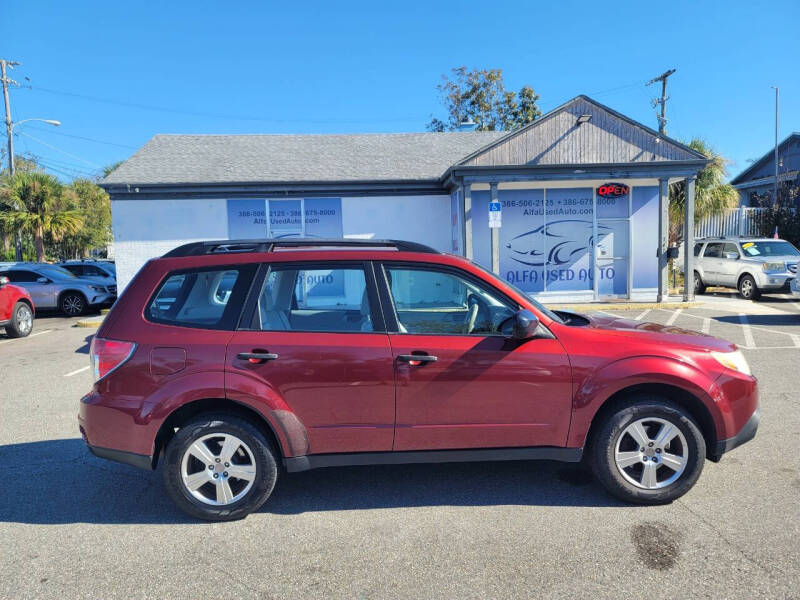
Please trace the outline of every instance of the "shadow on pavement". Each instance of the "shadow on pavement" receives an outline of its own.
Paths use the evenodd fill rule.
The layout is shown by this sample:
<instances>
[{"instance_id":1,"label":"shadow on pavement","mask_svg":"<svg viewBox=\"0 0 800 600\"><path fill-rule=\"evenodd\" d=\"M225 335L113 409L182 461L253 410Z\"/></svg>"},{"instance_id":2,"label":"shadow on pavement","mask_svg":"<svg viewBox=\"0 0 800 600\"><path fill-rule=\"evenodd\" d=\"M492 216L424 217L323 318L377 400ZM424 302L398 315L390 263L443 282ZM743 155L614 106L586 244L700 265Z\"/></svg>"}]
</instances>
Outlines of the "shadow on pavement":
<instances>
[{"instance_id":1,"label":"shadow on pavement","mask_svg":"<svg viewBox=\"0 0 800 600\"><path fill-rule=\"evenodd\" d=\"M769 314L765 315L761 314L751 315L746 316L748 324L752 325L800 328L800 314L794 313L795 314L788 313L784 314ZM723 316L714 316L715 321L740 325L741 323L740 318L735 315L727 315ZM793 333L789 331L785 333Z\"/></svg>"},{"instance_id":2,"label":"shadow on pavement","mask_svg":"<svg viewBox=\"0 0 800 600\"><path fill-rule=\"evenodd\" d=\"M91 340L94 336L94 334L85 337L84 341L85 343L74 351L77 353L88 355L90 351Z\"/></svg>"},{"instance_id":3,"label":"shadow on pavement","mask_svg":"<svg viewBox=\"0 0 800 600\"><path fill-rule=\"evenodd\" d=\"M496 463L463 463L336 468L322 469L293 474L281 473L275 492L259 512L287 515L308 512L430 506L493 506L497 505L560 506L626 506L607 495L580 466L544 461L515 461ZM80 438L0 445L0 461L6 465L20 465L20 472L15 475L13 467L7 475L14 479L14 493L0 495L0 521L36 524L61 524L81 522L103 524L140 524L201 523L183 515L168 498L159 472L150 472L102 460L91 455Z\"/></svg>"}]
</instances>

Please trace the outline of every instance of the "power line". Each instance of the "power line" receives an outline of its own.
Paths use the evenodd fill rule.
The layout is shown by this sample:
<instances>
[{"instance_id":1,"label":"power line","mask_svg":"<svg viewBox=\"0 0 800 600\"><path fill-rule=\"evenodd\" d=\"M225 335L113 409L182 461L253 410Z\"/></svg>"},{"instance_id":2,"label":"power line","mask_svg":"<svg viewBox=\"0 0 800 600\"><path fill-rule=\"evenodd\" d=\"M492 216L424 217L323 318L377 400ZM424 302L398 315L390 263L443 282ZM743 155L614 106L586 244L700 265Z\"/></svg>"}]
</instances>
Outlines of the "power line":
<instances>
[{"instance_id":1,"label":"power line","mask_svg":"<svg viewBox=\"0 0 800 600\"><path fill-rule=\"evenodd\" d=\"M134 146L101 140L96 139L62 132L53 130L46 130L42 127L32 126L35 130L57 135L96 143L128 149L139 149L135 146ZM26 128L31 126L26 124Z\"/></svg>"},{"instance_id":2,"label":"power line","mask_svg":"<svg viewBox=\"0 0 800 600\"><path fill-rule=\"evenodd\" d=\"M199 117L203 117L258 122L283 123L312 123L316 124L335 123L370 123L418 121L421 117L375 118L367 119L281 119L219 113L209 113L198 111L189 111L168 107L116 100L37 86L26 85L22 88L81 99L100 103L123 106L137 109Z\"/></svg>"},{"instance_id":3,"label":"power line","mask_svg":"<svg viewBox=\"0 0 800 600\"><path fill-rule=\"evenodd\" d=\"M93 167L97 168L101 168L100 166L84 159L79 156L72 154L57 147L31 135L23 131L19 131L18 134L29 138L51 149L61 153L72 158L76 159Z\"/></svg>"}]
</instances>

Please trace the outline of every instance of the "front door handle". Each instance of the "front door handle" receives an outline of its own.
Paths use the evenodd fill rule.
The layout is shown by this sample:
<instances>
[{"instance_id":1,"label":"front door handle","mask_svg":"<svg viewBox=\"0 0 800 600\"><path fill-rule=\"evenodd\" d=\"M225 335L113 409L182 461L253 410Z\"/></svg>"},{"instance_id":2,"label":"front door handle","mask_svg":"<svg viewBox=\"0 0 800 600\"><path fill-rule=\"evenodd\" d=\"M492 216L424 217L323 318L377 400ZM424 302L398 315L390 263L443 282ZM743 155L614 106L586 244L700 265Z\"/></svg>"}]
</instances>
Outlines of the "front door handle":
<instances>
[{"instance_id":1,"label":"front door handle","mask_svg":"<svg viewBox=\"0 0 800 600\"><path fill-rule=\"evenodd\" d=\"M242 352L237 354L237 359L242 360L246 360L252 364L260 364L264 362L274 360L278 358L278 354L271 353L264 351L255 351L251 352Z\"/></svg>"},{"instance_id":2,"label":"front door handle","mask_svg":"<svg viewBox=\"0 0 800 600\"><path fill-rule=\"evenodd\" d=\"M413 366L418 366L424 363L429 363L438 361L438 357L426 354L410 354L408 355L398 355L397 359L402 362L406 362Z\"/></svg>"}]
</instances>

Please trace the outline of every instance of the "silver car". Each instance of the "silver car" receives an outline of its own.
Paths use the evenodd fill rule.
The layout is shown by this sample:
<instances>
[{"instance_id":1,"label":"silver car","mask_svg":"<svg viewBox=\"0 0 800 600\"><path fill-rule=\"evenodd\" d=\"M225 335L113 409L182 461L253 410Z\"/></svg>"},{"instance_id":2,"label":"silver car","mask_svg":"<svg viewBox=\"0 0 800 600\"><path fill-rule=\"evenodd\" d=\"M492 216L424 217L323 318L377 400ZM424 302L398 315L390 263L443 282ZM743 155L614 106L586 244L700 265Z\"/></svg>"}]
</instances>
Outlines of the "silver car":
<instances>
[{"instance_id":1,"label":"silver car","mask_svg":"<svg viewBox=\"0 0 800 600\"><path fill-rule=\"evenodd\" d=\"M70 261L58 263L56 265L69 271L79 278L99 283L105 286L115 298L117 294L116 272L114 263L106 261L98 261L83 260L79 261Z\"/></svg>"},{"instance_id":2,"label":"silver car","mask_svg":"<svg viewBox=\"0 0 800 600\"><path fill-rule=\"evenodd\" d=\"M83 314L88 308L105 304L112 301L114 297L107 287L98 283L77 277L61 267L40 263L6 263L0 266L0 276L7 276L12 284L25 288L30 294L37 310L44 309L58 309L68 316L77 316Z\"/></svg>"},{"instance_id":3,"label":"silver car","mask_svg":"<svg viewBox=\"0 0 800 600\"><path fill-rule=\"evenodd\" d=\"M744 299L757 299L761 293L778 292L789 292L791 282L795 279L800 258L800 251L785 240L769 238L728 237L724 238L706 238L697 240L694 249L694 287L696 295L703 293L707 286L716 286L736 288Z\"/></svg>"}]
</instances>

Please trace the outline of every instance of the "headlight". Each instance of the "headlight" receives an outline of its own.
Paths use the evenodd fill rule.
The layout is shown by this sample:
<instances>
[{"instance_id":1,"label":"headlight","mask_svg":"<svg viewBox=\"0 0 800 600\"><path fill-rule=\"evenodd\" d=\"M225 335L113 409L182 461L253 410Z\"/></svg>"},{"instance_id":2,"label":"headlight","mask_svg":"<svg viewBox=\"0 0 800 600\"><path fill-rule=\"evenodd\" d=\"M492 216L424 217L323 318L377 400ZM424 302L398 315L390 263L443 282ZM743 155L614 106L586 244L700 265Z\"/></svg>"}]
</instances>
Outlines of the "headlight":
<instances>
[{"instance_id":1,"label":"headlight","mask_svg":"<svg viewBox=\"0 0 800 600\"><path fill-rule=\"evenodd\" d=\"M742 352L737 350L732 352L710 352L711 356L721 364L730 369L748 375L752 374L749 366Z\"/></svg>"},{"instance_id":2,"label":"headlight","mask_svg":"<svg viewBox=\"0 0 800 600\"><path fill-rule=\"evenodd\" d=\"M780 272L786 270L786 266L784 262L767 262L762 264L762 268L764 272Z\"/></svg>"},{"instance_id":3,"label":"headlight","mask_svg":"<svg viewBox=\"0 0 800 600\"><path fill-rule=\"evenodd\" d=\"M90 289L96 292L102 293L106 293L106 289L102 286L90 285Z\"/></svg>"}]
</instances>

